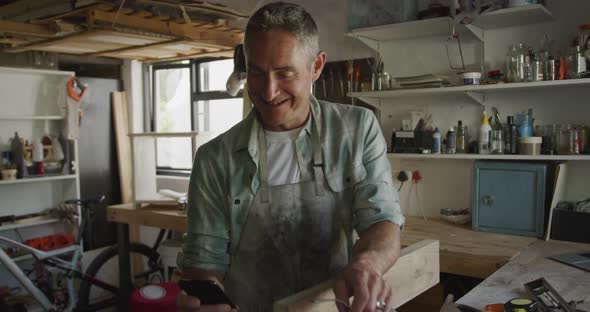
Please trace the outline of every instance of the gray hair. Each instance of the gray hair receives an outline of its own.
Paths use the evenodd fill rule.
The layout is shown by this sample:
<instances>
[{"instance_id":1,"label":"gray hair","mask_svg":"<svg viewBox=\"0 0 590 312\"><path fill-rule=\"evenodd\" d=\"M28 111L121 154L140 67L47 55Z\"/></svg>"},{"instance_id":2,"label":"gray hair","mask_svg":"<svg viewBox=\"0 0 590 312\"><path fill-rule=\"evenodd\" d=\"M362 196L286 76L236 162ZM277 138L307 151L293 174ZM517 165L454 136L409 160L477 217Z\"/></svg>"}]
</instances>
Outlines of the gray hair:
<instances>
[{"instance_id":1,"label":"gray hair","mask_svg":"<svg viewBox=\"0 0 590 312\"><path fill-rule=\"evenodd\" d=\"M302 47L308 58L309 64L314 60L319 51L319 42L317 25L310 14L301 6L297 4L282 2L273 2L265 5L256 11L251 17L246 27L244 41L245 52L248 54L248 38L254 33L262 31L279 30L285 31L292 34L303 44Z\"/></svg>"}]
</instances>

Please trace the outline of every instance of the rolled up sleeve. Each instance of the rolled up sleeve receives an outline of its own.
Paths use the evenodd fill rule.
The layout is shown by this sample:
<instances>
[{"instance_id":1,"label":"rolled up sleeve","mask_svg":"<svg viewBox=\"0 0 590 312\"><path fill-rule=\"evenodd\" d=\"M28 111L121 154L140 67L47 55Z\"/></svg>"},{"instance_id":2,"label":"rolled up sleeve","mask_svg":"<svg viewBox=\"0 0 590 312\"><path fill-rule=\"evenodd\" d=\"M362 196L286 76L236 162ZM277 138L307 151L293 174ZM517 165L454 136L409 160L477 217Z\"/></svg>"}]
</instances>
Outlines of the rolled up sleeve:
<instances>
[{"instance_id":1,"label":"rolled up sleeve","mask_svg":"<svg viewBox=\"0 0 590 312\"><path fill-rule=\"evenodd\" d=\"M379 222L388 221L403 227L405 220L401 212L399 201L399 195L393 184L390 163L386 156L387 149L386 144L377 120L371 112L365 114L365 129L366 134L363 141L363 150L362 160L366 175L364 179L355 185L352 222L354 227L359 234L366 230L372 225Z\"/></svg>"},{"instance_id":2,"label":"rolled up sleeve","mask_svg":"<svg viewBox=\"0 0 590 312\"><path fill-rule=\"evenodd\" d=\"M195 268L223 273L227 272L229 263L227 248L229 241L229 216L224 198L223 179L221 170L216 169L219 165L215 157L210 156L216 153L210 146L204 145L197 151L189 184L187 216L187 232L183 238L183 247L177 258L178 268Z\"/></svg>"}]
</instances>

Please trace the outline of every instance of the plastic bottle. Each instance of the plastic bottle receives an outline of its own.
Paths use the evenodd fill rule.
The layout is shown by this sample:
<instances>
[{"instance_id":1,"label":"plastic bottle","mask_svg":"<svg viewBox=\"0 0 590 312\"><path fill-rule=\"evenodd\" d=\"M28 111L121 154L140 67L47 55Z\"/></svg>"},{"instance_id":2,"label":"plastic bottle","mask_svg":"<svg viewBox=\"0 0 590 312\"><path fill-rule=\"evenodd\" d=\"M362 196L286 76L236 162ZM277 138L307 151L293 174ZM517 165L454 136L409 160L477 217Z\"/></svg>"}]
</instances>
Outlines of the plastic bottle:
<instances>
[{"instance_id":1,"label":"plastic bottle","mask_svg":"<svg viewBox=\"0 0 590 312\"><path fill-rule=\"evenodd\" d=\"M456 151L458 153L466 153L467 148L465 140L465 128L463 125L461 119L460 121L459 119L457 128Z\"/></svg>"},{"instance_id":2,"label":"plastic bottle","mask_svg":"<svg viewBox=\"0 0 590 312\"><path fill-rule=\"evenodd\" d=\"M480 128L479 140L478 145L480 155L481 154L490 154L490 147L491 135L492 129L489 123L486 111L484 109L483 113L483 117L482 124Z\"/></svg>"},{"instance_id":3,"label":"plastic bottle","mask_svg":"<svg viewBox=\"0 0 590 312\"><path fill-rule=\"evenodd\" d=\"M441 136L440 132L438 128L435 128L435 130L433 134L433 148L432 153L435 154L440 154L441 152Z\"/></svg>"}]
</instances>

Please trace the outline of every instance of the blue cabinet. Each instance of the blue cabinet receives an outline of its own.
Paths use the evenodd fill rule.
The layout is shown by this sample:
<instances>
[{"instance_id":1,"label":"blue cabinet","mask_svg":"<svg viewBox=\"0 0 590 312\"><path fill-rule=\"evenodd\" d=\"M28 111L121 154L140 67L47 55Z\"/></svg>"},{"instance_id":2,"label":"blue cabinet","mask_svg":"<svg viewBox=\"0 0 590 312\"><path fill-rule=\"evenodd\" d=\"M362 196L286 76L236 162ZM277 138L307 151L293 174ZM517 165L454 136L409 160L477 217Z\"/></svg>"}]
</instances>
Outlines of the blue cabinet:
<instances>
[{"instance_id":1,"label":"blue cabinet","mask_svg":"<svg viewBox=\"0 0 590 312\"><path fill-rule=\"evenodd\" d=\"M542 237L544 225L545 189L547 170L547 164L513 162L475 161L473 175L472 217L472 227L476 230L530 236Z\"/></svg>"}]
</instances>

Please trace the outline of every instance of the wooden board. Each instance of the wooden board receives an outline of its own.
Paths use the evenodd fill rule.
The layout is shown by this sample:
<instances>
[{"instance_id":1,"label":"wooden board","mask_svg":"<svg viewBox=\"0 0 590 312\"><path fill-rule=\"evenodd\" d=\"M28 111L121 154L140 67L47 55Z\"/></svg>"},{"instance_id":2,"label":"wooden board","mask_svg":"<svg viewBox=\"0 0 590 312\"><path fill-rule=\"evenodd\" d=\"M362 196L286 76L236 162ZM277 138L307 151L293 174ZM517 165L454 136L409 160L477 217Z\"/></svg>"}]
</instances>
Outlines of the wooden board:
<instances>
[{"instance_id":1,"label":"wooden board","mask_svg":"<svg viewBox=\"0 0 590 312\"><path fill-rule=\"evenodd\" d=\"M551 260L545 257L565 253L583 251L590 251L590 244L584 244L550 240L546 241L539 240L524 250L507 264L476 287L457 302L468 305L482 310L486 304L499 303L504 303L515 297L528 297L524 288L523 284L539 278L544 277L566 301L585 301L577 305L578 310L590 311L590 272L585 271Z\"/></svg>"},{"instance_id":2,"label":"wooden board","mask_svg":"<svg viewBox=\"0 0 590 312\"><path fill-rule=\"evenodd\" d=\"M392 287L394 308L398 307L408 301L435 285L439 283L439 242L434 240L424 240L402 249L400 257L396 263L384 276L385 281ZM275 302L273 310L276 312L299 311L316 312L338 311L335 303L314 303L314 300L321 299L334 299L333 285L332 281L327 281L322 284L281 300Z\"/></svg>"},{"instance_id":3,"label":"wooden board","mask_svg":"<svg viewBox=\"0 0 590 312\"><path fill-rule=\"evenodd\" d=\"M117 150L118 165L122 200L122 203L131 203L133 199L132 192L132 173L131 144L129 136L129 123L127 99L126 100L127 93L123 91L124 92L112 92L112 105L114 121Z\"/></svg>"}]
</instances>

